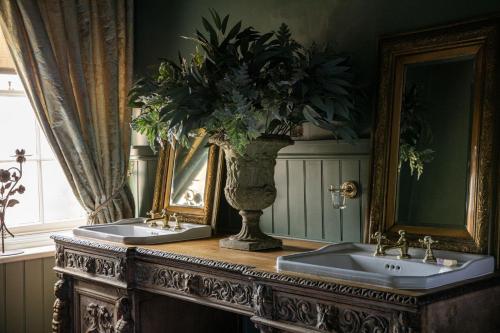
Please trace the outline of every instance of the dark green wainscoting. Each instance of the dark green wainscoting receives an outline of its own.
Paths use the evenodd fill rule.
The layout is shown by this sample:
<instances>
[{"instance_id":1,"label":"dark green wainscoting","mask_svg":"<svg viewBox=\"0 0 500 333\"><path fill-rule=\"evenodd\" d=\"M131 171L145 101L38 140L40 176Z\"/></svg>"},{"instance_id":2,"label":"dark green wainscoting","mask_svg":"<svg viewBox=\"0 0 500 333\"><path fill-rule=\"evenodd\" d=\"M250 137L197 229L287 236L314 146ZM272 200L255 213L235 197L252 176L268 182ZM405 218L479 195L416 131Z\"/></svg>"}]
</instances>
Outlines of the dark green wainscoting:
<instances>
[{"instance_id":1,"label":"dark green wainscoting","mask_svg":"<svg viewBox=\"0 0 500 333\"><path fill-rule=\"evenodd\" d=\"M367 192L369 180L369 154L370 146L368 140L359 140L354 144L330 140L320 141L298 141L292 146L287 147L281 150L278 157L275 172L275 178L277 190L277 197L273 206L265 210L261 222L261 226L264 232L277 235L317 240L334 241L361 241L365 212L367 205ZM356 198L347 201L347 207L342 210L333 209L328 189L330 185L338 185L348 180L352 180L359 184L360 195Z\"/></svg>"}]
</instances>

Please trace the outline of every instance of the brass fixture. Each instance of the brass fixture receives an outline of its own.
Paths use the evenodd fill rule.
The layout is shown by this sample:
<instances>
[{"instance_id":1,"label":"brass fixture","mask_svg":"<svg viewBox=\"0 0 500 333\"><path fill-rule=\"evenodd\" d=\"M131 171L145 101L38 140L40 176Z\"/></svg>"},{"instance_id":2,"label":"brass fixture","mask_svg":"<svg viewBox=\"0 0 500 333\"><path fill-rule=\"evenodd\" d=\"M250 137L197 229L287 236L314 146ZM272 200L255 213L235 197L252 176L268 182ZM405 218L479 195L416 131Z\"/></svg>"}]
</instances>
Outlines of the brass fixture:
<instances>
[{"instance_id":1,"label":"brass fixture","mask_svg":"<svg viewBox=\"0 0 500 333\"><path fill-rule=\"evenodd\" d=\"M161 214L160 212L160 217L162 218L160 227L163 229L167 229L169 228L168 219L168 214L166 210L167 209L162 209Z\"/></svg>"},{"instance_id":2,"label":"brass fixture","mask_svg":"<svg viewBox=\"0 0 500 333\"><path fill-rule=\"evenodd\" d=\"M152 210L148 212L145 214L151 217L145 219L144 223L151 227L156 227L157 225L156 219L157 221L157 219L162 217L160 213L156 213L156 212Z\"/></svg>"},{"instance_id":3,"label":"brass fixture","mask_svg":"<svg viewBox=\"0 0 500 333\"><path fill-rule=\"evenodd\" d=\"M422 245L426 247L425 255L423 261L425 263L436 263L436 259L433 252L432 247L433 244L438 243L440 242L433 240L431 236L426 236L422 239L419 239L419 241Z\"/></svg>"},{"instance_id":4,"label":"brass fixture","mask_svg":"<svg viewBox=\"0 0 500 333\"><path fill-rule=\"evenodd\" d=\"M355 198L358 193L358 186L356 182L352 181L345 181L342 185L338 186L330 185L329 191L331 192L331 197L334 210L335 209L342 209L346 208L346 198L351 199Z\"/></svg>"},{"instance_id":5,"label":"brass fixture","mask_svg":"<svg viewBox=\"0 0 500 333\"><path fill-rule=\"evenodd\" d=\"M387 238L381 234L383 233L378 231L371 236L372 239L376 239L377 243L376 250L373 255L376 256L385 256L387 250L394 249L399 249L400 253L397 257L397 259L409 259L412 257L408 253L409 246L409 242L406 238L406 231L401 230L398 232L400 236L397 242L393 244L382 245L382 240Z\"/></svg>"},{"instance_id":6,"label":"brass fixture","mask_svg":"<svg viewBox=\"0 0 500 333\"><path fill-rule=\"evenodd\" d=\"M169 217L168 221L170 222L174 222L174 226L170 229L173 231L183 230L181 229L183 229L180 224L178 220L177 214L175 213Z\"/></svg>"},{"instance_id":7,"label":"brass fixture","mask_svg":"<svg viewBox=\"0 0 500 333\"><path fill-rule=\"evenodd\" d=\"M382 250L382 240L384 240L387 238L379 231L378 231L371 235L371 239L373 239L377 241L376 250L374 253L374 256L384 256L385 254Z\"/></svg>"}]
</instances>

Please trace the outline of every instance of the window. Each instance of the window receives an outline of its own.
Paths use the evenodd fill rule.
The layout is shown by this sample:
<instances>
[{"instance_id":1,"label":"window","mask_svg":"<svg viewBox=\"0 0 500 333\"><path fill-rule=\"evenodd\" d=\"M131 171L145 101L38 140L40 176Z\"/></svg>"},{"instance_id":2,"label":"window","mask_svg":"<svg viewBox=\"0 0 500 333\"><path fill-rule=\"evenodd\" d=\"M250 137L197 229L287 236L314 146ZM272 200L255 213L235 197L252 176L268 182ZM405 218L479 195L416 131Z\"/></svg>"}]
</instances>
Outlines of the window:
<instances>
[{"instance_id":1,"label":"window","mask_svg":"<svg viewBox=\"0 0 500 333\"><path fill-rule=\"evenodd\" d=\"M3 37L0 32L0 169L6 169L17 164L13 156L16 149L25 149L27 162L23 164L23 177L20 182L27 188L24 194L15 196L21 203L7 210L5 220L7 227L15 234L36 232L60 229L77 224L82 224L85 214L83 209L76 199L61 168L36 120L36 116L26 95L19 76L15 72L10 55Z\"/></svg>"}]
</instances>

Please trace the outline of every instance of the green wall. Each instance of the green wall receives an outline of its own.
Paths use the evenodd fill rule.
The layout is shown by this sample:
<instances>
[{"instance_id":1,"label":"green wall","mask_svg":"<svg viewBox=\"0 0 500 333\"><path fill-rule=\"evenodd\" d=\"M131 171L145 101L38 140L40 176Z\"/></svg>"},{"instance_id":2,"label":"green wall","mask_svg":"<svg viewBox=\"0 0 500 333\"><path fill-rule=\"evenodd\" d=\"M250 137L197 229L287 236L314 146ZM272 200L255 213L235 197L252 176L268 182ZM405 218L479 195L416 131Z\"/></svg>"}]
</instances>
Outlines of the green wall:
<instances>
[{"instance_id":1,"label":"green wall","mask_svg":"<svg viewBox=\"0 0 500 333\"><path fill-rule=\"evenodd\" d=\"M208 8L214 8L222 14L229 13L234 22L240 19L259 30L275 30L283 22L287 23L298 41L308 43L313 41L332 43L339 51L351 53L360 79L367 87L368 92L372 93L376 88L377 64L377 41L381 35L411 30L492 13L500 10L500 1L494 0L314 0L137 0L135 12L135 74L141 75L162 57L175 58L179 49L188 55L192 48L191 43L178 37L182 35L193 36L195 28L201 29L200 17L209 15Z\"/></svg>"},{"instance_id":2,"label":"green wall","mask_svg":"<svg viewBox=\"0 0 500 333\"><path fill-rule=\"evenodd\" d=\"M294 36L299 42L308 43L315 41L320 43L329 42L339 51L352 54L358 78L364 87L373 106L377 83L378 59L377 48L379 36L400 32L409 31L469 18L500 12L500 1L496 0L313 0L145 0L135 0L135 47L134 64L135 76L139 77L156 66L160 58L176 58L179 49L187 56L192 50L192 44L180 38L181 35L193 35L196 28L201 29L200 17L209 15L208 8L214 8L222 14L230 13L234 22L239 19L261 31L276 30L283 21L288 24ZM226 224L229 220L240 219L223 201L221 209L223 229L227 226L231 228L238 228L236 224Z\"/></svg>"}]
</instances>

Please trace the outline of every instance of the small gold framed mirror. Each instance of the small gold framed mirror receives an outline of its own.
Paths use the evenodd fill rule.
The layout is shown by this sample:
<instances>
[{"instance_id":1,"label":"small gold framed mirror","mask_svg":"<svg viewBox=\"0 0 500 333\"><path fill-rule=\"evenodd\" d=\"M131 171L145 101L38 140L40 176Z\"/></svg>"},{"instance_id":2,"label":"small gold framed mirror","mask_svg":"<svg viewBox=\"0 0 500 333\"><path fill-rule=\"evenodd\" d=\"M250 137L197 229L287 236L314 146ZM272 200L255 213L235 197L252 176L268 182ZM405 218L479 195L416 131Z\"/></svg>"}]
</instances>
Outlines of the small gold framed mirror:
<instances>
[{"instance_id":1,"label":"small gold framed mirror","mask_svg":"<svg viewBox=\"0 0 500 333\"><path fill-rule=\"evenodd\" d=\"M405 229L412 242L412 246L419 246L417 239L427 235L439 240L437 248L466 252L487 253L489 244L488 240L493 212L498 149L498 116L496 83L499 41L499 20L488 19L458 24L388 37L380 41L380 75L378 105L374 127L369 220L366 224L365 241L370 243L370 236L376 232L382 232L395 237L398 230Z\"/></svg>"},{"instance_id":2,"label":"small gold framed mirror","mask_svg":"<svg viewBox=\"0 0 500 333\"><path fill-rule=\"evenodd\" d=\"M201 132L200 134L189 138L190 142L188 149L177 144L173 145L167 144L159 152L152 211L157 214L163 211L169 216L174 214L180 222L185 222L211 225L215 228L216 219L219 206L222 180L222 166L223 158L222 153L216 145L208 145L208 136Z\"/></svg>"}]
</instances>

